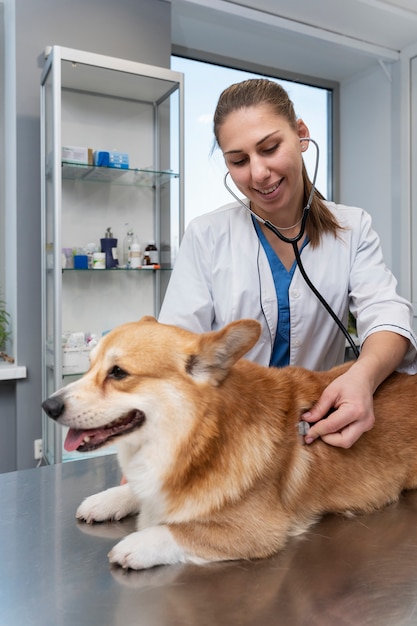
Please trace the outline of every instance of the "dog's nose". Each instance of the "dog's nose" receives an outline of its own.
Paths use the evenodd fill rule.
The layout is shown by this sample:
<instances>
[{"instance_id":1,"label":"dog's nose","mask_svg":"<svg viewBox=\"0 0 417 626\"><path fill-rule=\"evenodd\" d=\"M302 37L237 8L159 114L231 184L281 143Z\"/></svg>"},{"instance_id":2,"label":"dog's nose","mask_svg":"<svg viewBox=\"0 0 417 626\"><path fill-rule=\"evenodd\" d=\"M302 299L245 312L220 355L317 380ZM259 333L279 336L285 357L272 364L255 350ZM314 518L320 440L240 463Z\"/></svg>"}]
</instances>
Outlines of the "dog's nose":
<instances>
[{"instance_id":1,"label":"dog's nose","mask_svg":"<svg viewBox=\"0 0 417 626\"><path fill-rule=\"evenodd\" d=\"M52 397L45 400L41 405L44 410L49 417L55 420L59 418L63 412L65 407L64 403L61 399Z\"/></svg>"}]
</instances>

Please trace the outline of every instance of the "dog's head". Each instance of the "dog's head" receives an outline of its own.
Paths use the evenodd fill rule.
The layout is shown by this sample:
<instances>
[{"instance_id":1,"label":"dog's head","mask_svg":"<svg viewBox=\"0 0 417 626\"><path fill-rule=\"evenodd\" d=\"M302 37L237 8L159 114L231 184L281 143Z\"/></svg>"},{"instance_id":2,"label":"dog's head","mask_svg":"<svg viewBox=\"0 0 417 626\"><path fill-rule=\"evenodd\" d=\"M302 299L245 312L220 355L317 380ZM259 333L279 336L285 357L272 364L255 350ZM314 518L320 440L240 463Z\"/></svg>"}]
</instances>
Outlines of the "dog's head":
<instances>
[{"instance_id":1,"label":"dog's head","mask_svg":"<svg viewBox=\"0 0 417 626\"><path fill-rule=\"evenodd\" d=\"M136 322L125 324L118 327L102 338L91 354L89 371L80 379L60 389L43 402L42 406L47 415L61 424L70 427L64 446L69 451L76 450L83 452L94 450L123 435L137 436L139 430L158 429L163 419L165 428L177 428L178 416L185 422L191 420L203 385L215 387L222 383L237 360L253 347L260 335L260 324L253 320L241 320L230 324L220 331L197 334L175 327L158 323L155 318L147 316Z\"/></svg>"}]
</instances>

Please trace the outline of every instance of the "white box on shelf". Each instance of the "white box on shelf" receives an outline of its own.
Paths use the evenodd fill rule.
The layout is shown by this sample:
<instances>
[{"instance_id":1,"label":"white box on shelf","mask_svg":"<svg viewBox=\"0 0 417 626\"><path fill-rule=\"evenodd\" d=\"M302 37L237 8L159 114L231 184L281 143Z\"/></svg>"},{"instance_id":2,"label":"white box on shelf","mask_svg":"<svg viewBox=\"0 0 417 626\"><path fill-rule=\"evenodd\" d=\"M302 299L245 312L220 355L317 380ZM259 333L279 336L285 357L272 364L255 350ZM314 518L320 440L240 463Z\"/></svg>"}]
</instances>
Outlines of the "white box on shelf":
<instances>
[{"instance_id":1,"label":"white box on shelf","mask_svg":"<svg viewBox=\"0 0 417 626\"><path fill-rule=\"evenodd\" d=\"M63 348L63 375L74 374L80 374L85 372L88 370L90 362L89 361L90 348Z\"/></svg>"},{"instance_id":2,"label":"white box on shelf","mask_svg":"<svg viewBox=\"0 0 417 626\"><path fill-rule=\"evenodd\" d=\"M76 146L62 146L61 153L61 158L62 162L72 164L93 165L93 152L92 148Z\"/></svg>"}]
</instances>

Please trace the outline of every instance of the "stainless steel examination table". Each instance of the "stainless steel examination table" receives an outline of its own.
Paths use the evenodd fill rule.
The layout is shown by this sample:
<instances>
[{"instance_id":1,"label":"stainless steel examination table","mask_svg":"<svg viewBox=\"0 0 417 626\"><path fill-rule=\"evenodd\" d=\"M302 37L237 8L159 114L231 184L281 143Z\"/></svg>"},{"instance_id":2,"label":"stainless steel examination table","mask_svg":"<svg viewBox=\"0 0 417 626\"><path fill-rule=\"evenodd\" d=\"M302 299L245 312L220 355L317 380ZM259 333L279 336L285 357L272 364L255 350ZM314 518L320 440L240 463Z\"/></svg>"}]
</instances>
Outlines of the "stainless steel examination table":
<instances>
[{"instance_id":1,"label":"stainless steel examination table","mask_svg":"<svg viewBox=\"0 0 417 626\"><path fill-rule=\"evenodd\" d=\"M347 625L398 626L417 624L417 492L406 493L399 503L374 514L349 520L334 516L326 517L302 538L291 540L285 550L271 558L254 562L233 562L200 566L187 565L158 567L148 571L126 572L109 566L106 554L116 541L134 528L134 519L89 526L77 522L74 516L77 505L86 496L119 482L120 474L115 456L108 456L0 475L0 626L96 626L247 626L343 626Z\"/></svg>"}]
</instances>

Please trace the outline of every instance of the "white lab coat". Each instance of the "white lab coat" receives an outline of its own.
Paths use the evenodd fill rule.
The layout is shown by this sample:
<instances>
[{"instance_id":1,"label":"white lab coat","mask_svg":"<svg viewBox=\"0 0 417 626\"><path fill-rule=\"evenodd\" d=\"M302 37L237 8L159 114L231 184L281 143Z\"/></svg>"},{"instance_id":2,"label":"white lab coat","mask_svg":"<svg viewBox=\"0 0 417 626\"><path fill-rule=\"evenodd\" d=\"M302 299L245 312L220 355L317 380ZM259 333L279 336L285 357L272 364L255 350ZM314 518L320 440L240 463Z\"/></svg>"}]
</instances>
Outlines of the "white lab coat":
<instances>
[{"instance_id":1,"label":"white lab coat","mask_svg":"<svg viewBox=\"0 0 417 626\"><path fill-rule=\"evenodd\" d=\"M245 357L264 365L269 365L279 314L278 304L272 275L266 255L256 233L250 213L236 203L232 203L195 219L190 224L183 238L159 317L162 323L172 324L197 332L202 332L221 328L231 321L246 318L254 318L262 323L262 336ZM397 294L395 279L384 263L378 237L372 229L370 216L362 209L326 203L342 227L337 238L328 234L322 237L320 245L313 249L309 243L303 249L301 257L307 275L346 326L349 308L357 319L358 336L361 344L371 333L383 330L393 331L410 339L410 348L400 369L409 373L417 372L416 338L412 330L412 306ZM345 337L323 306L307 285L297 266L289 290L290 318L290 365L298 365L314 370L324 370L344 361Z\"/></svg>"}]
</instances>

